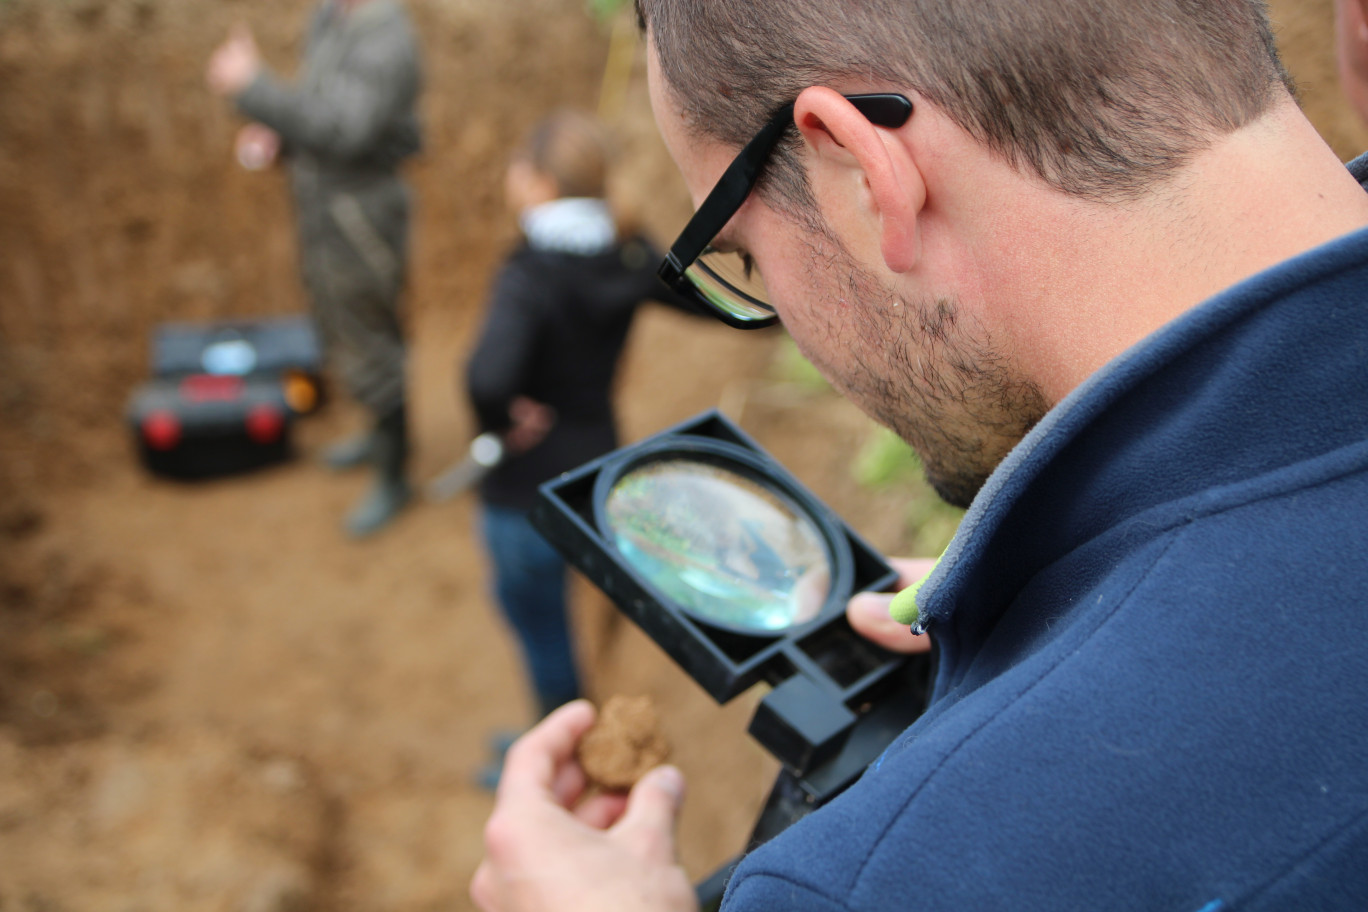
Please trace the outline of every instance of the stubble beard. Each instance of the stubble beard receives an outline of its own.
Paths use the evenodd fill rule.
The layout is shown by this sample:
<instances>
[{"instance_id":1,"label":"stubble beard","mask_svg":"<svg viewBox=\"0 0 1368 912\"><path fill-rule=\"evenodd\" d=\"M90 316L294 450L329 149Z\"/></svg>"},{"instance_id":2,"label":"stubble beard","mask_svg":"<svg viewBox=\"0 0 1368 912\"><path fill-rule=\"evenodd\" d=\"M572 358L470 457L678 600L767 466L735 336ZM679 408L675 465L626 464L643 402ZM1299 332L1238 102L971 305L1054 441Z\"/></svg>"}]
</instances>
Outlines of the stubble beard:
<instances>
[{"instance_id":1,"label":"stubble beard","mask_svg":"<svg viewBox=\"0 0 1368 912\"><path fill-rule=\"evenodd\" d=\"M840 308L848 325L837 325L834 312L826 329L829 340L848 340L841 366L814 361L836 388L874 419L897 433L920 457L930 486L949 504L967 508L998 464L1050 408L1038 385L1015 372L1006 356L994 348L985 329L970 322L952 298L902 299L861 268L839 244L814 246L813 287L822 287L819 277L844 276Z\"/></svg>"}]
</instances>

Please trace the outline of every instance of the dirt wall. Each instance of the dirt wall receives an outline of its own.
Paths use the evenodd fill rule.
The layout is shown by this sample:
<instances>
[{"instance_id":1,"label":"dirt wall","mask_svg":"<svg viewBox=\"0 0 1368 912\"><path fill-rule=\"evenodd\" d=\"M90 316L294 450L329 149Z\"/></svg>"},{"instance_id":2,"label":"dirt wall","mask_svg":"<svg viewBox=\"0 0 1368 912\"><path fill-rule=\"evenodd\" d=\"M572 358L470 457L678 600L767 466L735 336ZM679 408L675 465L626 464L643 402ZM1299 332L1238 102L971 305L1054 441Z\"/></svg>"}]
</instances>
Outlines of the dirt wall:
<instances>
[{"instance_id":1,"label":"dirt wall","mask_svg":"<svg viewBox=\"0 0 1368 912\"><path fill-rule=\"evenodd\" d=\"M250 22L272 64L290 69L308 7L302 0L0 0L0 908L31 910L414 910L463 908L491 798L471 784L493 729L526 722L527 702L514 653L485 596L484 568L468 499L414 510L373 544L343 542L336 523L365 480L327 476L311 458L321 442L356 424L357 414L337 405L301 427L301 460L252 477L191 487L154 481L137 469L120 415L129 390L145 374L148 332L159 320L302 311L283 176L237 169L228 148L237 118L203 89L203 62L234 20ZM425 50L427 153L410 169L419 202L410 314L418 475L431 475L457 454L470 431L454 375L477 319L491 268L514 231L499 195L505 149L546 108L597 105L609 34L574 0L411 0ZM849 454L870 425L842 401L769 382L773 343L664 312L649 312L636 326L622 371L621 417L631 440L721 404L878 548L897 552L907 539L897 495L859 489L848 473ZM740 848L774 767L744 735L754 695L720 710L591 590L578 587L575 618L592 693L650 693L692 786L680 833L684 865L699 878ZM1368 133L1336 88L1329 0L1276 0L1271 6L1307 111L1343 159L1368 146ZM621 187L661 238L681 225L689 206L651 124L638 62L614 125L625 151Z\"/></svg>"}]
</instances>

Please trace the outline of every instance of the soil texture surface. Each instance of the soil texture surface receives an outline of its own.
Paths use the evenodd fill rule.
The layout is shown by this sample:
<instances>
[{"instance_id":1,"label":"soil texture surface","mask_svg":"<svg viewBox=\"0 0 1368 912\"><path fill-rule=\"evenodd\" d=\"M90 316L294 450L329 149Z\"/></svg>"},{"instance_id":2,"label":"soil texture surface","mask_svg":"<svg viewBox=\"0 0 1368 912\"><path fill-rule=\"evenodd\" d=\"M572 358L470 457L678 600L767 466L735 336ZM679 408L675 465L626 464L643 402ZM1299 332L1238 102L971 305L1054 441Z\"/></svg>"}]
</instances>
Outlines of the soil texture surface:
<instances>
[{"instance_id":1,"label":"soil texture surface","mask_svg":"<svg viewBox=\"0 0 1368 912\"><path fill-rule=\"evenodd\" d=\"M0 909L18 912L248 912L464 910L492 797L474 782L495 734L527 725L530 709L514 647L491 606L471 498L416 505L373 541L346 541L339 524L368 479L328 473L316 458L324 444L359 427L362 415L339 397L297 427L297 459L260 473L196 484L161 481L141 470L122 411L147 370L149 334L160 322L303 312L284 174L241 170L230 153L238 118L204 89L203 65L234 21L249 23L273 68L292 73L309 6L302 0L0 0ZM426 153L409 168L419 207L408 312L416 478L432 477L461 453L472 432L457 372L478 324L491 272L517 231L501 197L506 152L538 116L559 105L603 110L623 150L616 194L660 241L674 236L691 206L650 119L639 42L623 81L604 80L612 33L577 0L410 0L424 46ZM725 411L881 551L897 554L911 540L900 492L862 490L849 463L874 426L833 394L777 378L780 332L747 333L649 308L634 328L618 387L623 438L634 441L715 407ZM675 762L691 781L679 835L683 864L700 881L742 848L777 768L745 732L758 692L719 707L588 583L576 581L574 621L591 695L648 695ZM1343 159L1368 146L1368 134L1337 93L1329 0L1274 0L1279 33L1308 110Z\"/></svg>"}]
</instances>

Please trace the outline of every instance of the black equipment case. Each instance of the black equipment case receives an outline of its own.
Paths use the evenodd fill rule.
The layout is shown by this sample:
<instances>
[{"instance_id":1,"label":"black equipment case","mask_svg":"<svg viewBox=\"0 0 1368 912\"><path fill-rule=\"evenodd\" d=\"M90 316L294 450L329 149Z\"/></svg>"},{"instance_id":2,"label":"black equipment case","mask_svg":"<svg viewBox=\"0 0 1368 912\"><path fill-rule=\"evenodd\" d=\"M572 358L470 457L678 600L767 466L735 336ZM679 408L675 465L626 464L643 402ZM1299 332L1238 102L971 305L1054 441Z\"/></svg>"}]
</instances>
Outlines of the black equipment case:
<instances>
[{"instance_id":1,"label":"black equipment case","mask_svg":"<svg viewBox=\"0 0 1368 912\"><path fill-rule=\"evenodd\" d=\"M151 378L133 391L126 414L142 464L154 474L183 479L198 479L246 471L282 461L291 455L291 434L295 417L315 411L321 401L322 354L316 331L308 317L291 316L195 323L162 324L154 331L151 343Z\"/></svg>"}]
</instances>

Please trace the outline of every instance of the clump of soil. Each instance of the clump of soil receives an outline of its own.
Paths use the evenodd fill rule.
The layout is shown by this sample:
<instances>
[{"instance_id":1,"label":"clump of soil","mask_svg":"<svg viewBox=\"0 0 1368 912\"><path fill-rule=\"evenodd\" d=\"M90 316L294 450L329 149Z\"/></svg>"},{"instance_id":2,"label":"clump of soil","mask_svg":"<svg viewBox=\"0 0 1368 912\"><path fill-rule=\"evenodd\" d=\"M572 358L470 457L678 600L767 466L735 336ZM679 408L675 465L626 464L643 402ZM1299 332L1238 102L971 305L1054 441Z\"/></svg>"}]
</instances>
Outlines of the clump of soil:
<instances>
[{"instance_id":1,"label":"clump of soil","mask_svg":"<svg viewBox=\"0 0 1368 912\"><path fill-rule=\"evenodd\" d=\"M649 696L627 697L618 695L608 699L601 709L596 724L583 737L578 748L578 758L591 783L607 791L629 790L645 773L664 762L669 754L669 747L659 729L659 720L654 706Z\"/></svg>"}]
</instances>

